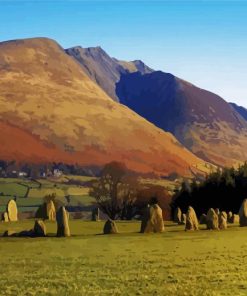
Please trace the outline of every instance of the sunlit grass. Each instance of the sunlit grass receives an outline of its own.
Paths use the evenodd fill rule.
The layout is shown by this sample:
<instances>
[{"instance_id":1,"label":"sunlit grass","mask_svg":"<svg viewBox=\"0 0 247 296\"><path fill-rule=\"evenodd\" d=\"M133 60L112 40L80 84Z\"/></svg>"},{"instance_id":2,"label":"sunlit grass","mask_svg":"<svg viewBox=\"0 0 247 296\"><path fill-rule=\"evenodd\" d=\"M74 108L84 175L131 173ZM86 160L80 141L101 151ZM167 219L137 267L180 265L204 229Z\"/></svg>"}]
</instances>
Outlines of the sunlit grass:
<instances>
[{"instance_id":1,"label":"sunlit grass","mask_svg":"<svg viewBox=\"0 0 247 296\"><path fill-rule=\"evenodd\" d=\"M241 228L236 225L232 226L226 231L210 231L202 230L194 232L184 232L183 226L177 226L171 223L166 223L166 231L162 234L139 234L140 222L117 222L120 234L107 236L101 235L104 222L86 222L78 221L70 221L72 237L68 238L55 238L56 223L52 222L46 223L48 231L50 237L37 239L23 238L0 238L0 258L1 270L0 285L2 295L190 295L247 295L247 272L246 267L247 259L247 228ZM23 221L16 223L0 223L0 233L9 228L19 230L32 228L34 221Z\"/></svg>"}]
</instances>

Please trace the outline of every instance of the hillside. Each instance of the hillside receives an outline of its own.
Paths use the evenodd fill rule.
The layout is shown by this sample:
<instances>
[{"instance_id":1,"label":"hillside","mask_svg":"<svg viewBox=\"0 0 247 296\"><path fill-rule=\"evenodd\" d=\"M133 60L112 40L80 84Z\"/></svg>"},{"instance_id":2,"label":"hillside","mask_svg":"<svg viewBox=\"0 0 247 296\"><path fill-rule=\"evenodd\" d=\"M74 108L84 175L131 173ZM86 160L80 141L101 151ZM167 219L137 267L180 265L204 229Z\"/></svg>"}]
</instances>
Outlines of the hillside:
<instances>
[{"instance_id":1,"label":"hillside","mask_svg":"<svg viewBox=\"0 0 247 296\"><path fill-rule=\"evenodd\" d=\"M148 120L164 130L171 132L180 142L198 156L206 160L219 165L227 166L234 165L247 160L247 123L239 113L229 104L217 95L205 90L199 88L170 74L159 71L148 74L144 75L137 73L123 74L117 85L116 92L120 102L124 104Z\"/></svg>"},{"instance_id":2,"label":"hillside","mask_svg":"<svg viewBox=\"0 0 247 296\"><path fill-rule=\"evenodd\" d=\"M152 69L147 66L141 61L137 60L132 62L120 61L114 58L111 58L101 47L97 47L83 48L79 46L71 48L65 50L66 53L74 58L80 65L87 75L101 87L110 97L116 101L119 101L115 91L116 85L120 78L121 74L126 73L130 73L138 71L143 74L149 73L153 71Z\"/></svg>"},{"instance_id":3,"label":"hillside","mask_svg":"<svg viewBox=\"0 0 247 296\"><path fill-rule=\"evenodd\" d=\"M236 111L246 120L247 120L247 109L234 103L230 103L230 104L235 110Z\"/></svg>"},{"instance_id":4,"label":"hillside","mask_svg":"<svg viewBox=\"0 0 247 296\"><path fill-rule=\"evenodd\" d=\"M197 172L197 168L206 170L205 163L184 148L172 135L161 130L121 104L115 102L89 78L78 63L64 52L63 48L54 41L46 38L33 38L35 39L18 40L0 43L0 118L3 132L1 135L0 158L21 161L29 160L38 163L46 161L61 161L67 163L77 163L83 165L102 165L112 160L123 161L132 170L145 173L154 172L158 174L165 175L176 172L182 175L191 175L191 171Z\"/></svg>"}]
</instances>

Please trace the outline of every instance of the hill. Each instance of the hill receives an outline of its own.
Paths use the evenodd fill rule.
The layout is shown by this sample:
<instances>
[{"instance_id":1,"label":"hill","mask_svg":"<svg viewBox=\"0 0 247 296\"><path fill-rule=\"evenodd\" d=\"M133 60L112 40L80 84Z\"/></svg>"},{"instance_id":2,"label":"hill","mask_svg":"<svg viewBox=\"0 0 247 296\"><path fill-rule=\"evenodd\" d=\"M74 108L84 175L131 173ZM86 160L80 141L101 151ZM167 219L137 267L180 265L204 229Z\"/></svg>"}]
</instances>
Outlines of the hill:
<instances>
[{"instance_id":1,"label":"hill","mask_svg":"<svg viewBox=\"0 0 247 296\"><path fill-rule=\"evenodd\" d=\"M153 70L144 64L142 61L138 60L130 62L122 61L110 57L101 47L97 47L83 48L80 46L75 47L71 48L65 50L66 53L74 58L80 65L87 75L101 87L110 97L116 101L118 101L118 98L116 94L116 84L119 80L122 73L130 73L138 71L143 74L152 72Z\"/></svg>"},{"instance_id":2,"label":"hill","mask_svg":"<svg viewBox=\"0 0 247 296\"><path fill-rule=\"evenodd\" d=\"M181 175L190 175L199 168L205 171L205 163L182 146L170 133L166 133L136 114L127 107L115 102L93 81L87 75L76 61L64 52L63 48L54 41L46 38L32 38L34 39L17 40L0 43L0 120L4 132L1 136L0 158L22 161L30 160L36 163L47 161L61 161L65 163L77 163L81 165L96 165L100 166L112 160L122 161L132 170L144 173L152 172L162 175L166 175L175 172Z\"/></svg>"},{"instance_id":3,"label":"hill","mask_svg":"<svg viewBox=\"0 0 247 296\"><path fill-rule=\"evenodd\" d=\"M199 157L216 164L226 166L234 165L247 160L247 123L239 113L229 104L220 97L215 94L197 87L170 74L158 71L143 75L139 73L130 73L121 75L121 78L116 87L116 92L120 102L124 104L148 120L164 130L171 132L183 145L189 149Z\"/></svg>"},{"instance_id":4,"label":"hill","mask_svg":"<svg viewBox=\"0 0 247 296\"><path fill-rule=\"evenodd\" d=\"M246 121L247 119L247 109L234 103L230 103L230 105L243 117Z\"/></svg>"}]
</instances>

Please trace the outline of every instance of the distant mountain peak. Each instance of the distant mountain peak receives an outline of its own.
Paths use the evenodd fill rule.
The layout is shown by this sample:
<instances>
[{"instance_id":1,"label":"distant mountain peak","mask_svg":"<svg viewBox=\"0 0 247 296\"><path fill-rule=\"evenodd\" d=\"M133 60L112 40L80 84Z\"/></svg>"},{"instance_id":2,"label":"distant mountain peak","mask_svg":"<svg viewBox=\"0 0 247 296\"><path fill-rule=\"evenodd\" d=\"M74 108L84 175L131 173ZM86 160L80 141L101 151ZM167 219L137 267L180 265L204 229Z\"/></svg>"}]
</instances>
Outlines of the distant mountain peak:
<instances>
[{"instance_id":1,"label":"distant mountain peak","mask_svg":"<svg viewBox=\"0 0 247 296\"><path fill-rule=\"evenodd\" d=\"M130 62L118 60L109 56L100 46L84 48L80 46L76 46L65 50L66 53L76 59L80 64L83 69L88 75L92 79L114 100L118 102L118 98L116 94L116 84L120 79L121 75L125 73L140 72L141 74L145 74L153 72L153 69L147 66L143 61L139 60L135 60Z\"/></svg>"}]
</instances>

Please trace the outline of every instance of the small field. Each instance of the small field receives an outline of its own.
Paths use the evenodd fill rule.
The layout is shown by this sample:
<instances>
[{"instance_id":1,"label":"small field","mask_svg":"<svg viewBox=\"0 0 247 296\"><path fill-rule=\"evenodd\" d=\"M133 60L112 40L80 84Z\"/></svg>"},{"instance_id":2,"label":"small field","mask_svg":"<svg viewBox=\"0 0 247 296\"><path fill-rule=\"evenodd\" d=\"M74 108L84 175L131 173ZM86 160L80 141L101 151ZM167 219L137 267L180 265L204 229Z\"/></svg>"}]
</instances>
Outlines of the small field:
<instances>
[{"instance_id":1,"label":"small field","mask_svg":"<svg viewBox=\"0 0 247 296\"><path fill-rule=\"evenodd\" d=\"M87 186L87 182L91 181L94 177L74 176L67 176L56 179L42 179L32 180L16 178L0 178L0 212L5 211L6 206L9 200L15 196L19 212L33 211L35 212L39 206L43 203L44 199L43 199L46 195L54 193L56 194L56 199L63 203L64 205L72 207L77 207L81 208L90 207L94 202L93 198L89 196L89 187ZM69 202L65 197L65 196L69 196Z\"/></svg>"},{"instance_id":2,"label":"small field","mask_svg":"<svg viewBox=\"0 0 247 296\"><path fill-rule=\"evenodd\" d=\"M0 178L0 213L5 211L8 201L14 197L16 198L19 213L26 212L35 212L44 200L44 196L54 193L56 194L56 199L71 209L77 209L80 211L90 210L95 201L89 194L89 182L95 179L95 177L66 175L59 178L41 179L33 180L17 178ZM146 184L150 184L164 186L170 193L181 183L162 179L143 179L140 183ZM69 202L65 197L69 195Z\"/></svg>"},{"instance_id":3,"label":"small field","mask_svg":"<svg viewBox=\"0 0 247 296\"><path fill-rule=\"evenodd\" d=\"M101 235L104 222L87 222L73 219L70 223L72 238L55 238L56 223L46 222L49 235L47 238L0 238L0 257L1 275L0 279L1 295L132 295L186 295L190 296L195 295L247 295L247 228L241 228L236 225L231 225L227 231L205 231L203 225L200 231L192 232L184 232L183 227L166 222L166 232L162 234L139 234L140 222L117 222L120 234L115 235ZM18 230L30 229L33 225L34 220L27 220L15 223L0 223L0 235L7 229Z\"/></svg>"}]
</instances>

